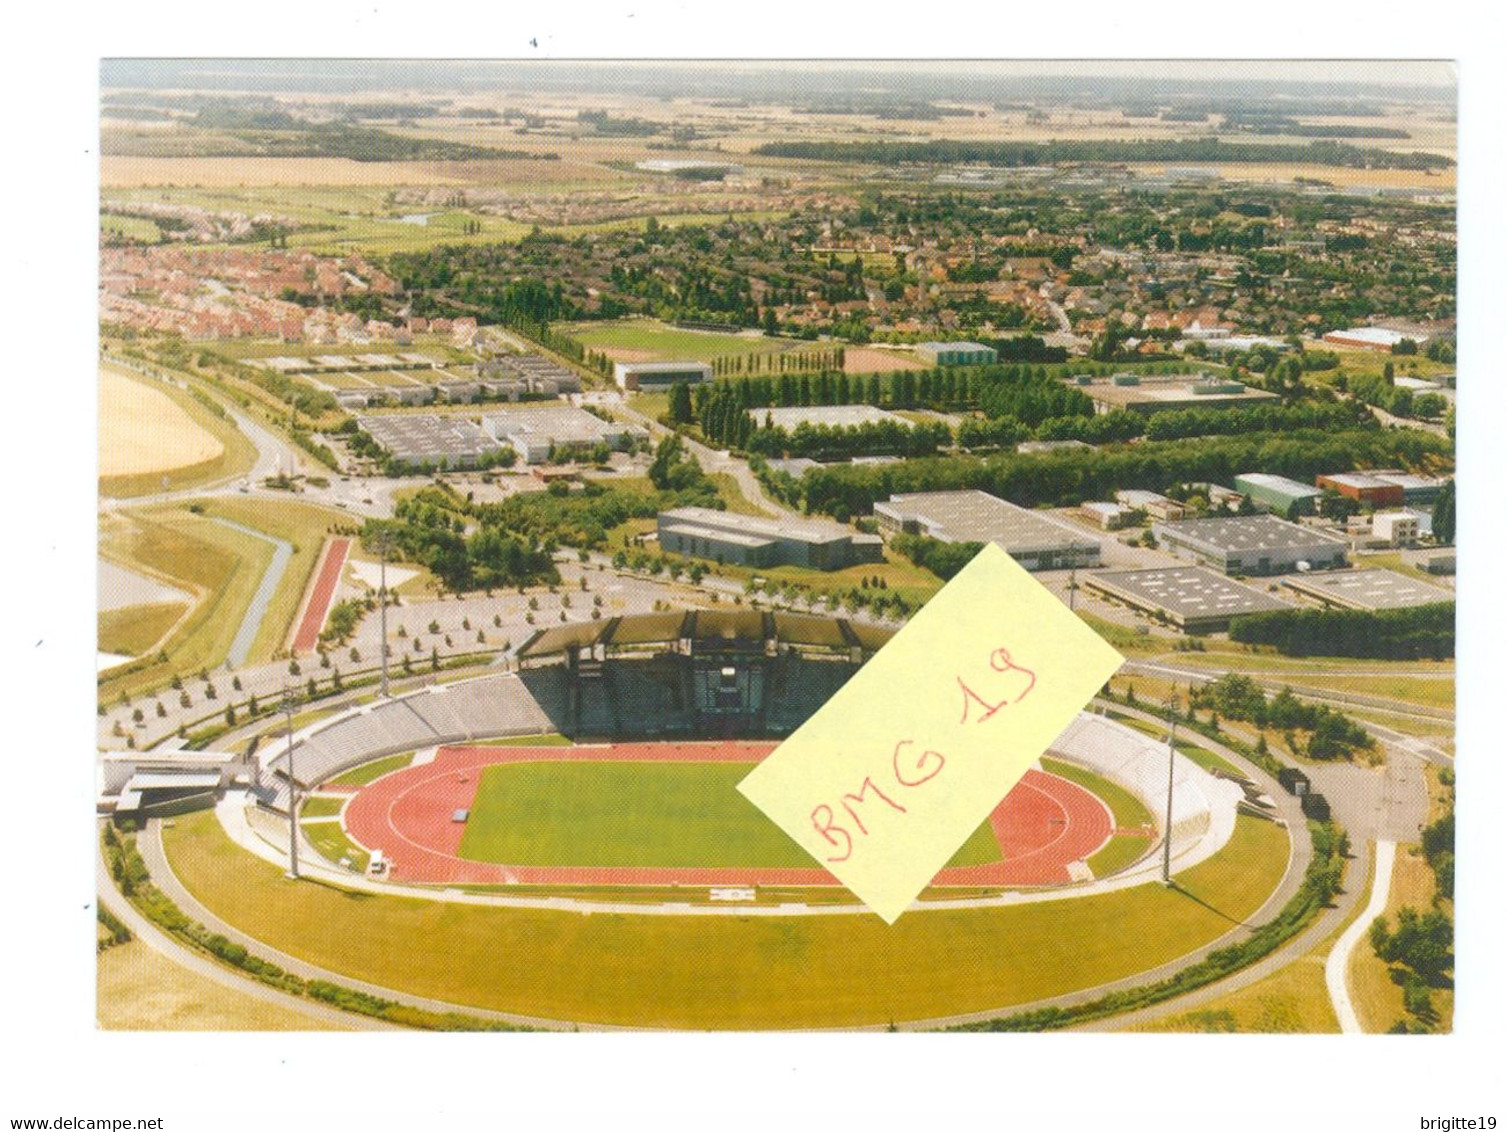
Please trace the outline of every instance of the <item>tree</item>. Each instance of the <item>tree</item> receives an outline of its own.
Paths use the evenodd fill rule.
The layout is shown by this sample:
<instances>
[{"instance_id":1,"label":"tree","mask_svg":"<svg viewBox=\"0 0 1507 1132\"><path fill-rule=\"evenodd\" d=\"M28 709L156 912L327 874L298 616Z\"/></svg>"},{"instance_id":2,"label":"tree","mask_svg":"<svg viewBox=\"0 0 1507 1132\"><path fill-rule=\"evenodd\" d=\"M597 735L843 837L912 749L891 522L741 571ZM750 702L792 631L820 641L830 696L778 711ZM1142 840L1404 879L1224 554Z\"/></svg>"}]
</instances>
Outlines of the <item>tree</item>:
<instances>
[{"instance_id":1,"label":"tree","mask_svg":"<svg viewBox=\"0 0 1507 1132\"><path fill-rule=\"evenodd\" d=\"M671 420L678 424L689 424L693 422L694 416L689 382L676 382L671 385L669 395L669 413Z\"/></svg>"},{"instance_id":2,"label":"tree","mask_svg":"<svg viewBox=\"0 0 1507 1132\"><path fill-rule=\"evenodd\" d=\"M1442 544L1449 545L1454 543L1456 526L1455 515L1455 485L1453 480L1449 480L1445 484L1434 506L1432 514L1432 531L1434 539Z\"/></svg>"}]
</instances>

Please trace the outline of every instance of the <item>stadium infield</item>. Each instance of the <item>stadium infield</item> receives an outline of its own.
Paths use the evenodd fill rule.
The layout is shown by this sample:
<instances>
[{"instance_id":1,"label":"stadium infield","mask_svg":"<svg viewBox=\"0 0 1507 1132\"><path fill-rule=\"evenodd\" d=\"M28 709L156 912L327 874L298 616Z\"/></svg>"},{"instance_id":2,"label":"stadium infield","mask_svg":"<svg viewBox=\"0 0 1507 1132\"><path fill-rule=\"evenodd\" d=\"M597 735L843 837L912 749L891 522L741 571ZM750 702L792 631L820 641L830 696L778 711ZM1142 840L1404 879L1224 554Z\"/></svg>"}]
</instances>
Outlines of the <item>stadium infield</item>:
<instances>
[{"instance_id":1,"label":"stadium infield","mask_svg":"<svg viewBox=\"0 0 1507 1132\"><path fill-rule=\"evenodd\" d=\"M714 886L825 886L839 884L738 793L735 784L774 747L769 743L624 744L596 747L446 747L431 761L383 777L359 791L345 810L346 828L367 849L382 849L395 880L450 885ZM1055 775L1032 769L933 881L936 886L1013 887L1065 884L1071 880L1070 866L1102 849L1116 830L1109 808L1086 788Z\"/></svg>"}]
</instances>

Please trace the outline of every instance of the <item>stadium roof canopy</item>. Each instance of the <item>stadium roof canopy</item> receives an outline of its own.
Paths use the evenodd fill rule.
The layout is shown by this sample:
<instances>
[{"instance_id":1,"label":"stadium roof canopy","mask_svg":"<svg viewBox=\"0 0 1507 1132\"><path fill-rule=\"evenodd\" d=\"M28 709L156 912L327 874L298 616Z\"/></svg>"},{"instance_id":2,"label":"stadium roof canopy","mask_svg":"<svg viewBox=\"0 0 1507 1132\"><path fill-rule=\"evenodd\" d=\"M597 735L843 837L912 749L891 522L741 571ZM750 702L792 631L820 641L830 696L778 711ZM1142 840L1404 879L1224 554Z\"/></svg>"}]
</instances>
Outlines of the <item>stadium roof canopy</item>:
<instances>
[{"instance_id":1,"label":"stadium roof canopy","mask_svg":"<svg viewBox=\"0 0 1507 1132\"><path fill-rule=\"evenodd\" d=\"M741 651L763 651L777 645L846 653L856 649L868 654L876 651L893 636L894 630L850 621L846 618L740 609L674 611L623 616L608 620L564 625L539 631L519 648L517 655L522 662L548 660L572 650L602 650L604 654L658 645L673 646L689 641L693 651L730 648Z\"/></svg>"}]
</instances>

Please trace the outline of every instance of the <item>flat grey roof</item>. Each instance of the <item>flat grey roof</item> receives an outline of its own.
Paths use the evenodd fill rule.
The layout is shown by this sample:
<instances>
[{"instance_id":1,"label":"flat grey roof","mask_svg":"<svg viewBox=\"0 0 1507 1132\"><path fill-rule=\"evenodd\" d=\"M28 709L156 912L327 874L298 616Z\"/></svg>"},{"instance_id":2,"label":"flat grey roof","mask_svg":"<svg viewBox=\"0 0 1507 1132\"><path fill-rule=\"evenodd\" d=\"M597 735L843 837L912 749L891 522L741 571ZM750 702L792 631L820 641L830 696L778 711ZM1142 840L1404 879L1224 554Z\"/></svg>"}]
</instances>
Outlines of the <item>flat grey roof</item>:
<instances>
[{"instance_id":1,"label":"flat grey roof","mask_svg":"<svg viewBox=\"0 0 1507 1132\"><path fill-rule=\"evenodd\" d=\"M221 776L217 771L176 773L166 772L139 772L130 779L124 789L139 792L154 789L196 788L205 789L217 787L221 782Z\"/></svg>"},{"instance_id":2,"label":"flat grey roof","mask_svg":"<svg viewBox=\"0 0 1507 1132\"><path fill-rule=\"evenodd\" d=\"M463 418L436 414L389 415L357 417L357 423L378 444L399 459L420 459L428 457L450 457L475 456L498 449L501 445L472 422Z\"/></svg>"},{"instance_id":3,"label":"flat grey roof","mask_svg":"<svg viewBox=\"0 0 1507 1132\"><path fill-rule=\"evenodd\" d=\"M585 410L572 405L559 404L534 407L498 410L487 414L483 421L499 436L522 441L571 444L592 443L620 436L629 431L629 426L605 421Z\"/></svg>"},{"instance_id":4,"label":"flat grey roof","mask_svg":"<svg viewBox=\"0 0 1507 1132\"><path fill-rule=\"evenodd\" d=\"M1285 584L1298 592L1358 609L1373 610L1399 608L1454 601L1456 595L1451 591L1387 569L1377 568L1297 576L1287 579Z\"/></svg>"},{"instance_id":5,"label":"flat grey roof","mask_svg":"<svg viewBox=\"0 0 1507 1132\"><path fill-rule=\"evenodd\" d=\"M1206 567L1188 566L1140 570L1093 573L1084 577L1087 585L1161 609L1181 620L1194 620L1289 608L1287 604L1269 594L1234 581Z\"/></svg>"},{"instance_id":6,"label":"flat grey roof","mask_svg":"<svg viewBox=\"0 0 1507 1132\"><path fill-rule=\"evenodd\" d=\"M768 547L774 544L774 539L719 528L715 530L705 523L667 523L663 528L663 532L689 537L706 538L709 534L722 542L752 548Z\"/></svg>"},{"instance_id":7,"label":"flat grey roof","mask_svg":"<svg viewBox=\"0 0 1507 1132\"><path fill-rule=\"evenodd\" d=\"M831 427L848 427L864 424L891 422L910 428L915 424L909 419L867 404L780 407L751 409L750 413L756 425L763 426L767 419L772 426L792 431L801 424L823 425Z\"/></svg>"},{"instance_id":8,"label":"flat grey roof","mask_svg":"<svg viewBox=\"0 0 1507 1132\"><path fill-rule=\"evenodd\" d=\"M1345 540L1268 515L1246 517L1236 516L1184 520L1157 524L1155 530L1159 538L1165 536L1177 541L1197 542L1226 553L1262 550L1303 550L1315 547L1346 547Z\"/></svg>"},{"instance_id":9,"label":"flat grey roof","mask_svg":"<svg viewBox=\"0 0 1507 1132\"><path fill-rule=\"evenodd\" d=\"M994 542L1008 552L1025 552L1047 548L1100 547L1099 541L1041 515L979 490L964 490L894 495L886 503L876 503L875 509L904 521L919 521L932 537L951 542Z\"/></svg>"},{"instance_id":10,"label":"flat grey roof","mask_svg":"<svg viewBox=\"0 0 1507 1132\"><path fill-rule=\"evenodd\" d=\"M729 537L720 532L731 532L756 544L760 541L782 538L814 543L827 543L849 538L861 538L850 528L833 522L794 518L771 519L700 507L683 507L660 513L659 520L671 524L666 528L689 535L695 533L700 537L707 530L719 532L718 537Z\"/></svg>"}]
</instances>

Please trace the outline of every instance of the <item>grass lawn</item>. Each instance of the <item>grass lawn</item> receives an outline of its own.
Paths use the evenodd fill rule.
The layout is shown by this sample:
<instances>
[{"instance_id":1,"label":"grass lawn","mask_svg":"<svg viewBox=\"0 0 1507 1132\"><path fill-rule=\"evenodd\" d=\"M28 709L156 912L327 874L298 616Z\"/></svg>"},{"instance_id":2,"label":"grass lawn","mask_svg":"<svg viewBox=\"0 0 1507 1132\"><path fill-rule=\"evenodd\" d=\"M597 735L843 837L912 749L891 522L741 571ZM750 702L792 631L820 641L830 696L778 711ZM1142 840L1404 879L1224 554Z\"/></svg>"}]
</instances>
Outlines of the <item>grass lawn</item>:
<instances>
[{"instance_id":1,"label":"grass lawn","mask_svg":"<svg viewBox=\"0 0 1507 1132\"><path fill-rule=\"evenodd\" d=\"M640 360L705 360L717 356L775 354L803 348L809 350L820 348L817 344L788 338L753 336L680 329L654 319L626 319L612 322L590 322L560 325L556 329L574 338L589 350L610 353L617 351L645 355Z\"/></svg>"},{"instance_id":2,"label":"grass lawn","mask_svg":"<svg viewBox=\"0 0 1507 1132\"><path fill-rule=\"evenodd\" d=\"M1348 972L1349 986L1358 1021L1367 1033L1386 1033L1395 1022L1411 1018L1404 1009L1401 974L1405 969L1400 965L1389 965L1376 956L1368 936L1363 936L1351 956ZM1421 913L1431 910L1436 879L1417 845L1398 845L1385 912L1392 930L1397 927L1397 912L1403 907L1410 907ZM1447 1033L1452 1025L1453 989L1430 989L1435 1009L1440 1015L1439 1029Z\"/></svg>"},{"instance_id":3,"label":"grass lawn","mask_svg":"<svg viewBox=\"0 0 1507 1132\"><path fill-rule=\"evenodd\" d=\"M753 764L701 763L544 762L495 765L484 770L460 846L460 855L468 859L520 865L687 867L811 867L812 858L735 789ZM1001 860L998 845L986 823L962 847L952 864L977 864Z\"/></svg>"},{"instance_id":4,"label":"grass lawn","mask_svg":"<svg viewBox=\"0 0 1507 1132\"><path fill-rule=\"evenodd\" d=\"M1127 790L1104 777L1075 764L1044 757L1041 761L1043 769L1079 785L1096 795L1107 804L1118 827L1129 829L1154 824L1154 817L1142 802Z\"/></svg>"},{"instance_id":5,"label":"grass lawn","mask_svg":"<svg viewBox=\"0 0 1507 1132\"><path fill-rule=\"evenodd\" d=\"M344 797L311 797L306 799L300 810L300 817L307 818L333 817L340 813L346 800Z\"/></svg>"},{"instance_id":6,"label":"grass lawn","mask_svg":"<svg viewBox=\"0 0 1507 1132\"><path fill-rule=\"evenodd\" d=\"M287 881L278 867L251 856L228 839L211 812L181 818L162 833L175 874L206 907L269 945L340 973L462 1004L547 1017L616 1024L689 1028L752 1028L873 1025L1013 1006L1131 975L1210 943L1260 907L1283 874L1290 853L1286 833L1271 823L1242 817L1229 844L1214 857L1180 875L1180 884L1199 899L1153 884L1091 897L1000 907L911 913L892 926L870 916L751 917L600 914L464 905L343 891L327 885Z\"/></svg>"},{"instance_id":7,"label":"grass lawn","mask_svg":"<svg viewBox=\"0 0 1507 1132\"><path fill-rule=\"evenodd\" d=\"M327 780L326 785L365 785L389 773L410 765L414 756L411 752L389 756L372 761L346 771Z\"/></svg>"},{"instance_id":8,"label":"grass lawn","mask_svg":"<svg viewBox=\"0 0 1507 1132\"><path fill-rule=\"evenodd\" d=\"M338 864L342 859L349 859L354 872L364 872L369 861L369 854L352 842L338 821L325 821L299 825L304 838L323 856L332 863Z\"/></svg>"},{"instance_id":9,"label":"grass lawn","mask_svg":"<svg viewBox=\"0 0 1507 1132\"><path fill-rule=\"evenodd\" d=\"M1324 978L1324 956L1316 953L1306 956L1277 972L1246 987L1210 1001L1200 1008L1132 1028L1142 1032L1216 1033L1235 1032L1268 1033L1339 1033L1339 1025L1330 1002Z\"/></svg>"},{"instance_id":10,"label":"grass lawn","mask_svg":"<svg viewBox=\"0 0 1507 1132\"><path fill-rule=\"evenodd\" d=\"M1128 834L1114 834L1102 849L1087 858L1087 863L1096 878L1107 876L1126 868L1144 856L1154 843L1150 838Z\"/></svg>"},{"instance_id":11,"label":"grass lawn","mask_svg":"<svg viewBox=\"0 0 1507 1132\"><path fill-rule=\"evenodd\" d=\"M179 491L201 484L242 475L253 467L256 456L255 446L230 419L217 415L187 391L164 382L145 379L127 370L110 366L111 373L162 394L184 411L193 424L218 441L223 448L219 455L207 460L162 472L149 472L103 477L99 480L100 495L116 498L126 498L166 491ZM111 412L111 401L103 391L100 401L100 414ZM101 389L107 392L109 385L102 380Z\"/></svg>"},{"instance_id":12,"label":"grass lawn","mask_svg":"<svg viewBox=\"0 0 1507 1132\"><path fill-rule=\"evenodd\" d=\"M230 987L174 963L137 939L108 949L98 955L96 981L96 1013L99 1029L141 1031L303 1031L340 1029L344 1028Z\"/></svg>"},{"instance_id":13,"label":"grass lawn","mask_svg":"<svg viewBox=\"0 0 1507 1132\"><path fill-rule=\"evenodd\" d=\"M150 650L172 628L188 607L181 603L168 602L131 606L99 612L97 616L97 643L101 651L131 656L137 656Z\"/></svg>"}]
</instances>

